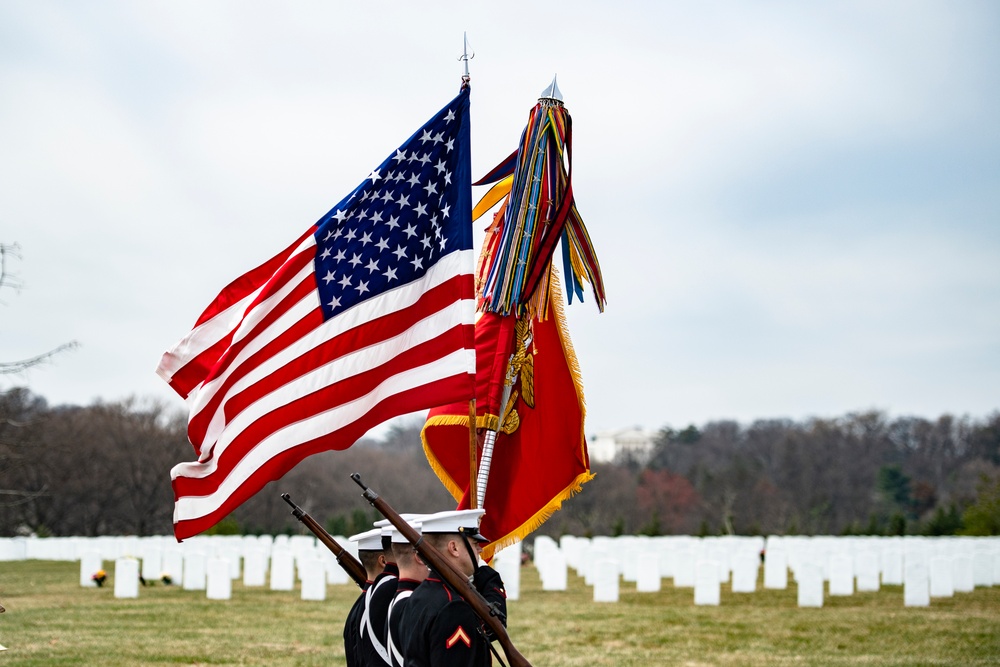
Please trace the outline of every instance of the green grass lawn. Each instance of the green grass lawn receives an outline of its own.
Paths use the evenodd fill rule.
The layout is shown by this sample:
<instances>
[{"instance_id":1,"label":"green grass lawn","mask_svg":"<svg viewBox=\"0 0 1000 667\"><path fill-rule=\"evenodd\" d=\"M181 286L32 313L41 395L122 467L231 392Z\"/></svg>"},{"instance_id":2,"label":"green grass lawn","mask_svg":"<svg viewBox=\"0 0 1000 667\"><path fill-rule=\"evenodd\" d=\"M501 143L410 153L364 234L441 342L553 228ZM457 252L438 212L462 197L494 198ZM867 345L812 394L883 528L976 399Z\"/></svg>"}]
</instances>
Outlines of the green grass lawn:
<instances>
[{"instance_id":1,"label":"green grass lawn","mask_svg":"<svg viewBox=\"0 0 1000 667\"><path fill-rule=\"evenodd\" d=\"M566 592L542 592L535 568L522 568L521 599L510 602L510 634L519 650L536 666L679 665L694 667L717 665L1000 665L1000 587L982 588L947 599L933 599L930 608L904 608L902 587L884 587L880 592L825 599L823 609L798 609L794 584L787 590L734 595L724 585L720 607L694 607L692 589L674 589L668 579L660 593L637 593L633 584L622 583L620 603L593 603L592 590L573 574ZM343 664L342 628L345 615L359 592L353 585L330 586L325 602L300 601L298 592L277 592L234 584L230 601L206 601L204 591L188 591L160 584L140 589L139 599L115 599L111 578L103 588L80 588L78 563L37 561L0 562L0 600L8 611L0 616L1 667L77 665L211 665L326 666Z\"/></svg>"}]
</instances>

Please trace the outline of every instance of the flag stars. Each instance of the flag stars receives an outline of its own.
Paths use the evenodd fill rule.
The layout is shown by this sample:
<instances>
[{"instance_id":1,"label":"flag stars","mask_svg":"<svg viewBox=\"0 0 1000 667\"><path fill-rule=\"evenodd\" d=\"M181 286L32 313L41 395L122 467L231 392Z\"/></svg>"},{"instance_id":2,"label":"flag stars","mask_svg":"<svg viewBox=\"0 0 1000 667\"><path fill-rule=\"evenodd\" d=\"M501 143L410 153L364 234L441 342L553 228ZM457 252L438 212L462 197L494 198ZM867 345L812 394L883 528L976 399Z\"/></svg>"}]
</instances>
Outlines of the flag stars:
<instances>
[{"instance_id":1,"label":"flag stars","mask_svg":"<svg viewBox=\"0 0 1000 667\"><path fill-rule=\"evenodd\" d=\"M397 162L401 162L407 160L407 152L403 151L397 149L396 153L392 159Z\"/></svg>"},{"instance_id":2,"label":"flag stars","mask_svg":"<svg viewBox=\"0 0 1000 667\"><path fill-rule=\"evenodd\" d=\"M413 238L416 234L416 230L415 226L411 223L403 230L406 234L408 238ZM418 211L424 205L422 204L417 207Z\"/></svg>"},{"instance_id":3,"label":"flag stars","mask_svg":"<svg viewBox=\"0 0 1000 667\"><path fill-rule=\"evenodd\" d=\"M409 261L414 267L414 271L418 271L423 269L423 258L418 256Z\"/></svg>"},{"instance_id":4,"label":"flag stars","mask_svg":"<svg viewBox=\"0 0 1000 667\"><path fill-rule=\"evenodd\" d=\"M370 243L372 243L372 238L370 232L366 232L361 236L360 242L362 246L366 246Z\"/></svg>"},{"instance_id":5,"label":"flag stars","mask_svg":"<svg viewBox=\"0 0 1000 667\"><path fill-rule=\"evenodd\" d=\"M431 246L432 242L431 238L425 234L421 239L421 243L425 249L429 250Z\"/></svg>"},{"instance_id":6,"label":"flag stars","mask_svg":"<svg viewBox=\"0 0 1000 667\"><path fill-rule=\"evenodd\" d=\"M396 247L398 248L392 253L396 255L397 259L401 260L406 257L406 251L404 247L400 245Z\"/></svg>"},{"instance_id":7,"label":"flag stars","mask_svg":"<svg viewBox=\"0 0 1000 667\"><path fill-rule=\"evenodd\" d=\"M379 250L383 252L388 249L388 242L386 238L380 238L379 242L375 245Z\"/></svg>"},{"instance_id":8,"label":"flag stars","mask_svg":"<svg viewBox=\"0 0 1000 667\"><path fill-rule=\"evenodd\" d=\"M328 284L333 281L335 280L335 276L332 271L327 271L327 272L323 279L326 284Z\"/></svg>"},{"instance_id":9,"label":"flag stars","mask_svg":"<svg viewBox=\"0 0 1000 667\"><path fill-rule=\"evenodd\" d=\"M362 261L359 255L358 254L354 254L349 262L352 266L356 268L358 265L362 263Z\"/></svg>"},{"instance_id":10,"label":"flag stars","mask_svg":"<svg viewBox=\"0 0 1000 667\"><path fill-rule=\"evenodd\" d=\"M356 233L354 229L355 228L350 228L347 232L345 236L346 240L349 241L353 241L356 237Z\"/></svg>"},{"instance_id":11,"label":"flag stars","mask_svg":"<svg viewBox=\"0 0 1000 667\"><path fill-rule=\"evenodd\" d=\"M454 111L455 110L449 109L448 113L447 114L444 119L445 122L450 122L454 121L456 117Z\"/></svg>"},{"instance_id":12,"label":"flag stars","mask_svg":"<svg viewBox=\"0 0 1000 667\"><path fill-rule=\"evenodd\" d=\"M391 216L389 220L388 220L386 224L390 229L394 229L399 227L398 216Z\"/></svg>"},{"instance_id":13,"label":"flag stars","mask_svg":"<svg viewBox=\"0 0 1000 667\"><path fill-rule=\"evenodd\" d=\"M333 216L339 223L343 223L347 218L347 212L343 210L338 210Z\"/></svg>"},{"instance_id":14,"label":"flag stars","mask_svg":"<svg viewBox=\"0 0 1000 667\"><path fill-rule=\"evenodd\" d=\"M433 182L429 182L422 188L426 191L428 196L433 194L437 194L437 190L436 186Z\"/></svg>"},{"instance_id":15,"label":"flag stars","mask_svg":"<svg viewBox=\"0 0 1000 667\"><path fill-rule=\"evenodd\" d=\"M374 258L369 261L366 267L369 271L370 274L378 271L379 267L378 262Z\"/></svg>"},{"instance_id":16,"label":"flag stars","mask_svg":"<svg viewBox=\"0 0 1000 667\"><path fill-rule=\"evenodd\" d=\"M440 176L442 174L448 169L444 160L439 160L435 166L435 168Z\"/></svg>"},{"instance_id":17,"label":"flag stars","mask_svg":"<svg viewBox=\"0 0 1000 667\"><path fill-rule=\"evenodd\" d=\"M356 287L360 295L369 292L368 281L359 281L359 283Z\"/></svg>"},{"instance_id":18,"label":"flag stars","mask_svg":"<svg viewBox=\"0 0 1000 667\"><path fill-rule=\"evenodd\" d=\"M424 130L420 139L421 143L424 144L428 141L432 141L433 138L429 130Z\"/></svg>"},{"instance_id":19,"label":"flag stars","mask_svg":"<svg viewBox=\"0 0 1000 667\"><path fill-rule=\"evenodd\" d=\"M388 282L398 279L396 269L390 266L383 274Z\"/></svg>"},{"instance_id":20,"label":"flag stars","mask_svg":"<svg viewBox=\"0 0 1000 667\"><path fill-rule=\"evenodd\" d=\"M414 209L417 216L419 217L427 215L427 207L425 203L420 203Z\"/></svg>"},{"instance_id":21,"label":"flag stars","mask_svg":"<svg viewBox=\"0 0 1000 667\"><path fill-rule=\"evenodd\" d=\"M334 295L328 305L331 310L335 310L340 307L341 303L340 299Z\"/></svg>"},{"instance_id":22,"label":"flag stars","mask_svg":"<svg viewBox=\"0 0 1000 667\"><path fill-rule=\"evenodd\" d=\"M330 257L331 253L331 249L329 247L325 248L321 254L320 259L322 260L326 260Z\"/></svg>"},{"instance_id":23,"label":"flag stars","mask_svg":"<svg viewBox=\"0 0 1000 667\"><path fill-rule=\"evenodd\" d=\"M352 283L350 277L345 274L338 282L343 289L350 287Z\"/></svg>"},{"instance_id":24,"label":"flag stars","mask_svg":"<svg viewBox=\"0 0 1000 667\"><path fill-rule=\"evenodd\" d=\"M415 171L408 180L407 182L412 186L414 187L418 185L419 185L419 176Z\"/></svg>"}]
</instances>

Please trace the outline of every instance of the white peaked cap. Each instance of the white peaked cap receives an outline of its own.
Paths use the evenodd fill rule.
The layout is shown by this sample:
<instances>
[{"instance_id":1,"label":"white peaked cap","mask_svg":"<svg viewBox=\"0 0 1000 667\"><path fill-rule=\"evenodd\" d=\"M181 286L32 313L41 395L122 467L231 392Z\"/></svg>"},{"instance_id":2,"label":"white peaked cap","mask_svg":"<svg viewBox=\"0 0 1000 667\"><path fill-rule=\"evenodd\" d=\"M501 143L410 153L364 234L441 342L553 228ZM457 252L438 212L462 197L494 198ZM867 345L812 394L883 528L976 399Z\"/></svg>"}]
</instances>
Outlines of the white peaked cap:
<instances>
[{"instance_id":1,"label":"white peaked cap","mask_svg":"<svg viewBox=\"0 0 1000 667\"><path fill-rule=\"evenodd\" d=\"M381 534L381 528L377 528L351 536L349 540L353 542L357 542L359 550L378 551L382 551Z\"/></svg>"},{"instance_id":2,"label":"white peaked cap","mask_svg":"<svg viewBox=\"0 0 1000 667\"><path fill-rule=\"evenodd\" d=\"M421 521L423 534L446 533L462 533L481 541L490 541L479 533L479 525L485 513L485 509L471 509L467 510L456 510L446 511L424 516Z\"/></svg>"},{"instance_id":3,"label":"white peaked cap","mask_svg":"<svg viewBox=\"0 0 1000 667\"><path fill-rule=\"evenodd\" d=\"M390 537L392 543L405 544L409 542L391 523L388 519L383 519L374 523L375 526L381 529L383 537ZM421 520L427 515L407 513L399 516L419 534L421 531Z\"/></svg>"}]
</instances>

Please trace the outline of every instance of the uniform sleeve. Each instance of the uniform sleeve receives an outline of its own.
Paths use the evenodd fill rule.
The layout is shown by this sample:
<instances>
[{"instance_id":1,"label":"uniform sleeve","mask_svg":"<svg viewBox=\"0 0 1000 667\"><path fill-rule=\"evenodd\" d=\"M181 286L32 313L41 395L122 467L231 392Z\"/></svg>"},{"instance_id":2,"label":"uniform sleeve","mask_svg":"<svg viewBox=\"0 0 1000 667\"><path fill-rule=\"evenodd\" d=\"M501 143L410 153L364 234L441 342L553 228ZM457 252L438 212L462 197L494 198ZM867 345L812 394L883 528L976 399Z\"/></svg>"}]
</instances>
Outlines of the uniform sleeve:
<instances>
[{"instance_id":1,"label":"uniform sleeve","mask_svg":"<svg viewBox=\"0 0 1000 667\"><path fill-rule=\"evenodd\" d=\"M475 667L491 664L489 644L480 631L481 621L469 605L462 600L456 600L443 607L432 624L429 635L429 652L431 665L446 665L450 667Z\"/></svg>"},{"instance_id":2,"label":"uniform sleeve","mask_svg":"<svg viewBox=\"0 0 1000 667\"><path fill-rule=\"evenodd\" d=\"M507 626L506 617L507 613L506 602L506 594L503 581L499 573L487 565L479 566L473 576L473 585L483 596L488 603L495 604L501 614L500 618L504 626Z\"/></svg>"}]
</instances>

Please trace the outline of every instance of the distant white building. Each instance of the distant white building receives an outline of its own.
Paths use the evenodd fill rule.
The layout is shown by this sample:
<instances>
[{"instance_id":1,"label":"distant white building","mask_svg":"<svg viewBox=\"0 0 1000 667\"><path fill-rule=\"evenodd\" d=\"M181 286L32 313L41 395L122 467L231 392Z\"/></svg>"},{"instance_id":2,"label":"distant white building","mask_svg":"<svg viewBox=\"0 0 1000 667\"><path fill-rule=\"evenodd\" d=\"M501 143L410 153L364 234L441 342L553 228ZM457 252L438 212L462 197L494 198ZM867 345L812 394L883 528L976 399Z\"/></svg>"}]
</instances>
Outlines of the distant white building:
<instances>
[{"instance_id":1,"label":"distant white building","mask_svg":"<svg viewBox=\"0 0 1000 667\"><path fill-rule=\"evenodd\" d=\"M630 459L642 464L647 463L652 456L657 432L634 427L633 428L603 431L591 436L588 448L591 461L595 463L602 463L619 462Z\"/></svg>"}]
</instances>

